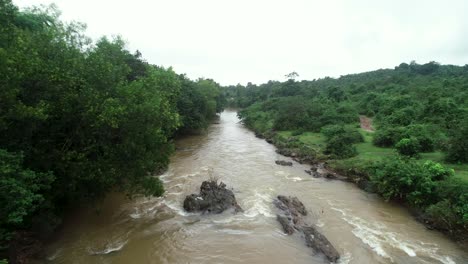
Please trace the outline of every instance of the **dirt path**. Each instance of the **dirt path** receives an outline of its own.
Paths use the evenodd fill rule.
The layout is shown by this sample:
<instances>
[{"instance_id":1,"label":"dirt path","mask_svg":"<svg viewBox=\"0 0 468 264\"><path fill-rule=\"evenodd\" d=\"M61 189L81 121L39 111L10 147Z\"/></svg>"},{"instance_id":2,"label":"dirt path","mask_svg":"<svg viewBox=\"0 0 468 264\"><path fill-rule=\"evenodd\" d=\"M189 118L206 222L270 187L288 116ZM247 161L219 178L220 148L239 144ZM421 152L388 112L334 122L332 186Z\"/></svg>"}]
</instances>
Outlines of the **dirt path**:
<instances>
[{"instance_id":1,"label":"dirt path","mask_svg":"<svg viewBox=\"0 0 468 264\"><path fill-rule=\"evenodd\" d=\"M372 125L372 119L368 117L361 115L360 118L360 124L361 128L365 130L366 131L370 132L374 132L375 131Z\"/></svg>"}]
</instances>

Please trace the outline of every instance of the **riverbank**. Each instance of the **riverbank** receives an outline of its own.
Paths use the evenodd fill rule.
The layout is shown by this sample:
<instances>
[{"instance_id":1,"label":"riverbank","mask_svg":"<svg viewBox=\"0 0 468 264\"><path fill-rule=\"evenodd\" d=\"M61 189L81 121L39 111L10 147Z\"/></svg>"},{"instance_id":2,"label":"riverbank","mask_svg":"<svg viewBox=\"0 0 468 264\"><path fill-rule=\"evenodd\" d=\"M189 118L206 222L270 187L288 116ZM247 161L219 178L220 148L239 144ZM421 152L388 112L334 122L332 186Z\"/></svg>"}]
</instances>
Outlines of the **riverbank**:
<instances>
[{"instance_id":1,"label":"riverbank","mask_svg":"<svg viewBox=\"0 0 468 264\"><path fill-rule=\"evenodd\" d=\"M351 264L368 263L410 263L419 262L442 263L464 263L468 256L459 246L437 231L426 231L425 227L413 219L407 210L394 203L386 203L376 195L363 192L350 183L316 178L303 173L311 167L307 165L277 166L274 161L281 159L291 160L277 153L274 146L255 137L253 133L240 123L235 111L224 111L221 116L220 123L210 126L206 134L190 136L175 141L176 151L171 158L168 170L160 178L167 190L163 197L157 198L139 197L130 201L120 196L110 196L105 198L98 211L92 206L75 211L65 222L56 239L45 248L48 264L59 264L73 262L94 264L105 263L121 264L132 263L288 263L324 263L323 256L313 255L299 235L286 236L276 218L277 209L272 202L279 194L293 195L302 201L308 212L303 221L314 225L335 247L342 257L342 262ZM207 215L186 212L183 207L184 199L188 194L199 192L201 182L208 179L214 174L231 189L244 212Z\"/></svg>"},{"instance_id":2,"label":"riverbank","mask_svg":"<svg viewBox=\"0 0 468 264\"><path fill-rule=\"evenodd\" d=\"M290 132L279 132L269 131L262 133L258 131L253 131L258 138L264 139L269 143L274 145L277 149L277 153L290 157L299 163L304 164L308 164L315 167L319 164L323 164L323 166L328 172L323 173L327 178L332 179L342 180L353 183L360 188L371 193L377 193L371 179L372 174L369 169L379 157L370 151L368 146L362 148L369 151L373 158L367 159L354 159L338 160L330 159L327 155L321 154L325 143L323 136L317 133L308 133L301 138L308 143L308 144L299 139L299 135L294 135ZM409 209L415 219L424 224L428 229L439 231L458 243L464 248L468 249L468 229L453 228L448 222L446 225L426 214L420 209L416 208L405 201L398 201L401 205ZM382 149L380 147L378 151L382 151L384 156L393 154L392 149Z\"/></svg>"}]
</instances>

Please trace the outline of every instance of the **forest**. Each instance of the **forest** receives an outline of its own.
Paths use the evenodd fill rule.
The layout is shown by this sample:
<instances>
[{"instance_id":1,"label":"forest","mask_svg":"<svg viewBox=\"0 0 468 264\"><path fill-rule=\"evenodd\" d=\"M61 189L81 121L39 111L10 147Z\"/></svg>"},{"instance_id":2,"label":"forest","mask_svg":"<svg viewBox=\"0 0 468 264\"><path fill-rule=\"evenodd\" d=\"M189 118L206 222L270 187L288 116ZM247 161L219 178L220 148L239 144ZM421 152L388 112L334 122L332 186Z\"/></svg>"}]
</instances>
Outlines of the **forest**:
<instances>
[{"instance_id":1,"label":"forest","mask_svg":"<svg viewBox=\"0 0 468 264\"><path fill-rule=\"evenodd\" d=\"M244 124L253 130L261 137L268 138L278 146L293 149L293 152L316 161L326 161L329 167L338 172L347 175L367 190L382 195L385 199L406 204L428 226L465 239L468 227L468 66L441 65L435 61L420 65L413 61L409 63L402 63L393 69L385 69L333 78L328 77L309 81L296 81L297 73L288 74L284 82L272 81L259 85L252 84L223 87L228 105L244 108L239 114ZM360 118L372 121L372 129L360 129Z\"/></svg>"},{"instance_id":2,"label":"forest","mask_svg":"<svg viewBox=\"0 0 468 264\"><path fill-rule=\"evenodd\" d=\"M8 246L31 236L40 238L49 236L60 223L65 212L71 209L100 198L110 191L120 191L131 195L162 195L164 191L163 185L157 177L152 177L165 169L168 164L175 137L204 130L218 113L222 111L224 101L220 85L210 79L191 80L183 74L178 74L172 69L150 64L144 60L140 52L130 52L120 37L111 38L103 37L94 42L84 34L85 26L79 23L64 23L59 19L60 12L53 6L45 8L32 8L21 11L9 0L0 0L0 213L0 259L6 256Z\"/></svg>"}]
</instances>

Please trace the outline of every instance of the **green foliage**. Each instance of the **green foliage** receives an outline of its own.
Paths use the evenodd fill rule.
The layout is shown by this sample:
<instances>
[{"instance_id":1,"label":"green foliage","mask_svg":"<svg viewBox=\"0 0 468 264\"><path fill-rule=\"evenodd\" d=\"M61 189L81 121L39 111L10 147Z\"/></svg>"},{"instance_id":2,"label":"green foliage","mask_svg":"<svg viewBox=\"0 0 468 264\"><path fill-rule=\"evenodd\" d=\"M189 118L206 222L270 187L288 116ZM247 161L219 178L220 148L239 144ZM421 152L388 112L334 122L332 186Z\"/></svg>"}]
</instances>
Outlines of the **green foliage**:
<instances>
[{"instance_id":1,"label":"green foliage","mask_svg":"<svg viewBox=\"0 0 468 264\"><path fill-rule=\"evenodd\" d=\"M435 226L442 229L447 229L451 231L468 229L468 182L455 178L450 178L449 180L441 182L437 187L436 191L441 196L440 201L429 206L426 210L426 212L430 217Z\"/></svg>"},{"instance_id":2,"label":"green foliage","mask_svg":"<svg viewBox=\"0 0 468 264\"><path fill-rule=\"evenodd\" d=\"M151 65L143 60L140 52L130 53L121 37L109 38L104 37L93 43L83 34L85 26L78 23L65 24L59 20L59 11L53 6L42 8L33 8L20 11L8 0L0 0L0 134L0 207L0 242L7 238L8 234L20 228L26 229L41 225L45 222L58 223L58 218L65 210L82 202L91 202L104 195L110 190L121 190L130 194L163 195L163 183L152 174L166 167L173 149L172 139L177 131L205 128L209 120L222 110L225 102L220 86L212 80L204 79L193 81L175 73L172 69Z\"/></svg>"},{"instance_id":3,"label":"green foliage","mask_svg":"<svg viewBox=\"0 0 468 264\"><path fill-rule=\"evenodd\" d=\"M363 136L354 128L346 127L338 125L331 125L323 127L321 132L326 136L326 145L324 153L330 155L335 158L347 158L355 156L358 154L356 149L353 144L356 143L363 142L364 140Z\"/></svg>"},{"instance_id":4,"label":"green foliage","mask_svg":"<svg viewBox=\"0 0 468 264\"><path fill-rule=\"evenodd\" d=\"M447 151L446 160L450 162L460 162L467 163L468 161L468 119L464 118L461 122L457 129L453 131L451 137L449 141L449 146Z\"/></svg>"},{"instance_id":5,"label":"green foliage","mask_svg":"<svg viewBox=\"0 0 468 264\"><path fill-rule=\"evenodd\" d=\"M436 189L440 181L445 177L451 177L453 174L453 170L445 169L439 164L429 161L423 164L416 162L412 159L394 158L389 158L376 164L374 171L371 176L371 180L377 190L385 199L390 200L408 201L412 206L421 207L423 208L436 202L440 199L439 194Z\"/></svg>"},{"instance_id":6,"label":"green foliage","mask_svg":"<svg viewBox=\"0 0 468 264\"><path fill-rule=\"evenodd\" d=\"M13 228L24 227L24 222L38 210L46 199L44 195L45 191L50 190L54 178L53 174L49 172L45 173L38 173L23 167L23 156L19 154L10 153L0 148L0 212L0 238L3 240L9 238L9 234Z\"/></svg>"},{"instance_id":7,"label":"green foliage","mask_svg":"<svg viewBox=\"0 0 468 264\"><path fill-rule=\"evenodd\" d=\"M414 138L402 138L395 146L395 147L397 151L400 155L402 155L410 157L418 157L418 153L420 152L421 148L421 147L418 140Z\"/></svg>"}]
</instances>

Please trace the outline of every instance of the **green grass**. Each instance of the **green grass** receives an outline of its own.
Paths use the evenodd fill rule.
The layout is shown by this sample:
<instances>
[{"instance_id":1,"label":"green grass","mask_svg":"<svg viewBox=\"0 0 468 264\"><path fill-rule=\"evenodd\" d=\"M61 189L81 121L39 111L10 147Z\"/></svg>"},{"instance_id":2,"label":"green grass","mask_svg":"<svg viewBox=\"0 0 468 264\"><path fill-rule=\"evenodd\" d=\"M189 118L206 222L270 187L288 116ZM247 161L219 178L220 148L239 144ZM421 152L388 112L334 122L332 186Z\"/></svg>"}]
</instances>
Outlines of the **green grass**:
<instances>
[{"instance_id":1,"label":"green grass","mask_svg":"<svg viewBox=\"0 0 468 264\"><path fill-rule=\"evenodd\" d=\"M383 148L372 145L373 132L369 132L362 129L358 129L364 138L364 142L356 144L356 147L359 155L348 160L353 160L357 163L369 161L377 161L389 156L395 155L395 150L391 148ZM431 160L440 163L445 167L451 168L455 170L455 176L468 181L468 164L452 164L444 162L444 154L441 152L432 152L430 153L422 153L420 161ZM298 136L299 140L305 144L322 151L325 147L325 138L322 133L305 132ZM284 137L292 137L292 131L282 131L278 133Z\"/></svg>"},{"instance_id":2,"label":"green grass","mask_svg":"<svg viewBox=\"0 0 468 264\"><path fill-rule=\"evenodd\" d=\"M366 130L359 129L364 138L364 142L356 144L356 147L359 154L357 157L358 158L365 160L372 161L376 161L380 160L385 157L393 155L395 152L393 149L389 148L383 148L375 146L372 143L373 134L374 133L365 131Z\"/></svg>"},{"instance_id":3,"label":"green grass","mask_svg":"<svg viewBox=\"0 0 468 264\"><path fill-rule=\"evenodd\" d=\"M317 147L324 148L325 146L325 138L323 134L319 133L308 132L304 132L304 133L298 136L297 136L300 141L305 144L313 147ZM292 131L281 131L277 133L284 137L291 137L292 135Z\"/></svg>"},{"instance_id":4,"label":"green grass","mask_svg":"<svg viewBox=\"0 0 468 264\"><path fill-rule=\"evenodd\" d=\"M441 152L432 152L430 153L422 153L421 156L421 160L431 160L440 163L445 167L452 168L455 172L455 176L463 179L468 182L468 164L456 164L448 163L444 161L444 154Z\"/></svg>"}]
</instances>

